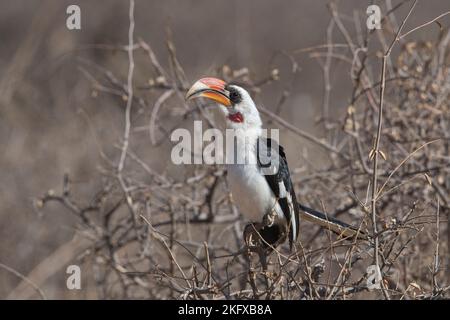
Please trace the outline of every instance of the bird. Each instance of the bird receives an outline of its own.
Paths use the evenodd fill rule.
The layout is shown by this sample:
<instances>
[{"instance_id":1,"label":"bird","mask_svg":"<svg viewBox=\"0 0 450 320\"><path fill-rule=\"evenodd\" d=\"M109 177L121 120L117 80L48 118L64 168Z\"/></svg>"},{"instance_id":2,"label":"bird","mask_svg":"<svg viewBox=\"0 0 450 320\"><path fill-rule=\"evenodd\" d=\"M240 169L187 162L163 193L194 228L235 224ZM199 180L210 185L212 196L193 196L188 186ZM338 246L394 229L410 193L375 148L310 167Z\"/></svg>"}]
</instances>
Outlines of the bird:
<instances>
[{"instance_id":1,"label":"bird","mask_svg":"<svg viewBox=\"0 0 450 320\"><path fill-rule=\"evenodd\" d=\"M227 177L233 200L239 210L250 222L244 229L244 234L247 244L259 245L270 251L288 239L291 251L299 236L300 218L313 222L342 236L352 238L356 237L366 239L366 235L357 228L299 203L296 197L284 148L276 140L263 136L263 125L260 114L248 91L240 86L212 77L206 77L200 79L193 84L187 92L186 97L188 101L197 98L206 98L216 103L220 109L220 113L225 121L226 129L234 131L235 143L227 145L227 155L232 154L234 161L226 161ZM261 160L261 155L265 156L274 162L273 168ZM243 157L245 161L236 161L236 155Z\"/></svg>"}]
</instances>

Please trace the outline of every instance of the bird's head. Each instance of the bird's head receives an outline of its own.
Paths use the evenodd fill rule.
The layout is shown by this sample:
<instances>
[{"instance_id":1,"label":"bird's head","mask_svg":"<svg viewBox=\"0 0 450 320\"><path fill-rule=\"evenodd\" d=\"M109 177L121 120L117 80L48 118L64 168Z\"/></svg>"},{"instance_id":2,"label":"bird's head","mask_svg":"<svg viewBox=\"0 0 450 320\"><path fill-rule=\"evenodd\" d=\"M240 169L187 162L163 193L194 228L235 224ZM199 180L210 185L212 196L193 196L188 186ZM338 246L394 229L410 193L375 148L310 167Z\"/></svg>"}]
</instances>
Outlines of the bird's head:
<instances>
[{"instance_id":1,"label":"bird's head","mask_svg":"<svg viewBox=\"0 0 450 320\"><path fill-rule=\"evenodd\" d=\"M210 99L218 103L226 119L227 127L237 129L247 129L260 128L262 124L260 116L255 104L247 91L241 87L233 84L228 84L224 81L219 79L209 77L207 78L203 78L194 83L187 93L186 98L188 100L199 97Z\"/></svg>"}]
</instances>

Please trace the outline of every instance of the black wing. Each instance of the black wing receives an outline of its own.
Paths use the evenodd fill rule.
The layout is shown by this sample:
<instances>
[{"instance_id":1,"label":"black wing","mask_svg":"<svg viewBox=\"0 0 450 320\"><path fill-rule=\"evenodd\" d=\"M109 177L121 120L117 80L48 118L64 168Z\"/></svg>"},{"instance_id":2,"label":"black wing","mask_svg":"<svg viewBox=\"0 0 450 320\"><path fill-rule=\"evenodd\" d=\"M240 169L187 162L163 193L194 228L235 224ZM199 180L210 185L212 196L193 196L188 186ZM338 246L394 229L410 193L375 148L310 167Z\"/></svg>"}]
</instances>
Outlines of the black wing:
<instances>
[{"instance_id":1,"label":"black wing","mask_svg":"<svg viewBox=\"0 0 450 320\"><path fill-rule=\"evenodd\" d=\"M270 138L262 138L262 137L258 139L257 152L258 150L258 164L266 180L277 199L278 202L286 218L289 228L289 238L291 247L298 237L299 229L299 209L295 193L291 179L288 165L283 147ZM278 160L278 162L274 169L273 163L269 163L268 159L273 159ZM271 168L276 170L271 171Z\"/></svg>"}]
</instances>

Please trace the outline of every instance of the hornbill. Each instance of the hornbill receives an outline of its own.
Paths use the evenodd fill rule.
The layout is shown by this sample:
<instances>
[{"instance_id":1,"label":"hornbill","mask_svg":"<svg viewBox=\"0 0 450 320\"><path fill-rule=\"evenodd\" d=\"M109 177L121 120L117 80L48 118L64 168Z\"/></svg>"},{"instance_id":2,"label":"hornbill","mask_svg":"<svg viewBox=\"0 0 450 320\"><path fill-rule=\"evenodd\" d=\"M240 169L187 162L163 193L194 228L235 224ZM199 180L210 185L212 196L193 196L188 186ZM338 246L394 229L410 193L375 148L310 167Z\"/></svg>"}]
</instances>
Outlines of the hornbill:
<instances>
[{"instance_id":1,"label":"hornbill","mask_svg":"<svg viewBox=\"0 0 450 320\"><path fill-rule=\"evenodd\" d=\"M198 80L188 91L186 96L187 100L199 97L207 98L217 102L225 119L226 127L236 132L234 144L227 144L227 148L233 148L232 156L245 153L245 161L227 161L227 175L233 199L241 213L252 222L245 227L244 237L248 244L258 243L269 251L289 238L291 250L298 237L300 217L318 224L344 237L352 237L366 238L365 234L354 227L298 203L290 176L289 169L284 149L273 140L263 136L262 121L254 102L247 91L241 87L215 78L208 77ZM267 162L262 163L260 155L266 155L277 164L273 170L264 170ZM227 149L227 158L231 151Z\"/></svg>"}]
</instances>

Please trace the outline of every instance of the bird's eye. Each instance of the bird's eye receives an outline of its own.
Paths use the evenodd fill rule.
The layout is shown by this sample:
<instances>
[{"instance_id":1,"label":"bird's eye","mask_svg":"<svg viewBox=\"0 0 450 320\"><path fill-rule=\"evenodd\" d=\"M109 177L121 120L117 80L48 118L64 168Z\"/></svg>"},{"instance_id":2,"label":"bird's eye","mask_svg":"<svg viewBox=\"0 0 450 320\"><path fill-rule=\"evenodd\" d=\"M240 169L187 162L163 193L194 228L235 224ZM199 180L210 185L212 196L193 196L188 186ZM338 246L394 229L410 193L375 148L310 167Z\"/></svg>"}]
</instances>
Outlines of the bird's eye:
<instances>
[{"instance_id":1,"label":"bird's eye","mask_svg":"<svg viewBox=\"0 0 450 320\"><path fill-rule=\"evenodd\" d=\"M230 92L230 99L234 101L235 100L238 98L238 94L237 92L233 90L233 91Z\"/></svg>"},{"instance_id":2,"label":"bird's eye","mask_svg":"<svg viewBox=\"0 0 450 320\"><path fill-rule=\"evenodd\" d=\"M230 100L233 105L237 104L242 101L242 99L241 95L238 90L232 87L230 87L226 89L228 89L229 93Z\"/></svg>"}]
</instances>

